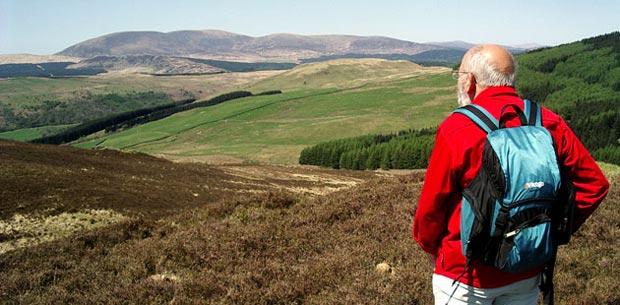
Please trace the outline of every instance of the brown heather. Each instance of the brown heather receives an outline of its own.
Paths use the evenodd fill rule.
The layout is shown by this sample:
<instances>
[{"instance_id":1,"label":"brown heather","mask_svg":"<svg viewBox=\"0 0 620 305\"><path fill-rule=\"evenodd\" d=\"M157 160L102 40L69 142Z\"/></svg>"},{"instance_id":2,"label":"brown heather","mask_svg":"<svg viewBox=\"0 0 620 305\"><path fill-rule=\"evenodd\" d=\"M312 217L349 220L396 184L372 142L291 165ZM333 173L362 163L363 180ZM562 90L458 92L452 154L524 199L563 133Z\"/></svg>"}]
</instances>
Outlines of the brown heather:
<instances>
[{"instance_id":1,"label":"brown heather","mask_svg":"<svg viewBox=\"0 0 620 305\"><path fill-rule=\"evenodd\" d=\"M103 228L93 229L72 237L17 249L0 255L0 301L5 304L432 304L430 278L432 270L426 256L411 238L411 223L423 178L423 171L416 171L404 176L385 176L378 174L325 171L330 174L363 179L363 184L324 195L299 194L265 187L258 192L219 193L204 201L191 201L194 196L176 198L177 206L169 210L155 204L151 213L136 213L140 209L149 210L148 202L164 199L155 192L141 195L151 198L128 214L132 218ZM620 270L619 259L620 211L618 207L617 176L612 176L612 190L607 199L576 235L569 245L560 250L556 276L556 304L620 304L620 290L615 288ZM107 153L115 164L132 164L128 160L141 161L144 172L132 174L144 178L151 177L153 190L165 187L146 170L159 166L173 166L180 180L183 164L174 164L144 156ZM25 146L21 150L32 151L46 148L48 157L66 149L85 158L96 153L65 148ZM220 175L222 179L210 181L214 185L223 183L224 174L215 167L192 166L192 171ZM106 208L125 213L119 206L87 201L87 208ZM9 172L13 165L0 158L3 172ZM11 191L2 188L3 209L10 198L6 194ZM30 190L48 182L31 180ZM81 200L66 199L65 205L77 205ZM167 189L172 197L177 195L177 186ZM114 195L104 195L103 201L113 202ZM5 157L7 149L2 147L0 157ZM377 264L382 264L383 272L377 270Z\"/></svg>"}]
</instances>

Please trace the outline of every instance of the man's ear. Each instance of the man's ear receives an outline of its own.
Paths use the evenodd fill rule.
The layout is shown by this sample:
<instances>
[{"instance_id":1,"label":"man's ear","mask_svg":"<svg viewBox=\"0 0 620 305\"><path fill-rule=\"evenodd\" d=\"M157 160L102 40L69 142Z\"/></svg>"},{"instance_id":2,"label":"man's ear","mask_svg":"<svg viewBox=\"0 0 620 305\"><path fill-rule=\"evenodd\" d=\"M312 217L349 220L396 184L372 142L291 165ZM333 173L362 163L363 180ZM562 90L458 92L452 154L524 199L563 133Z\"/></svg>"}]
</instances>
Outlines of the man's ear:
<instances>
[{"instance_id":1,"label":"man's ear","mask_svg":"<svg viewBox=\"0 0 620 305\"><path fill-rule=\"evenodd\" d=\"M472 73L470 73L466 76L468 76L467 80L465 84L466 92L471 96L475 95L477 87L477 83L475 77Z\"/></svg>"}]
</instances>

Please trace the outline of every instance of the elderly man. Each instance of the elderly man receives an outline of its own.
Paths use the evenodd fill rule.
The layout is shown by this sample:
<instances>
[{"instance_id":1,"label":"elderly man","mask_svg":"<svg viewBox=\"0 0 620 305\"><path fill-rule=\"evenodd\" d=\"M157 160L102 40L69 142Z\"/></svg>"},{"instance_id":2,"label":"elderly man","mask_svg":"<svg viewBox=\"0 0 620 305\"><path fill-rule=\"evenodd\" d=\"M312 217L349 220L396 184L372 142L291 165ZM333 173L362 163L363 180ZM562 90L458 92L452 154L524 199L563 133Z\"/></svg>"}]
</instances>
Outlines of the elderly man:
<instances>
[{"instance_id":1,"label":"elderly man","mask_svg":"<svg viewBox=\"0 0 620 305\"><path fill-rule=\"evenodd\" d=\"M536 304L539 297L540 268L517 273L506 273L494 267L474 262L465 273L466 259L462 253L460 230L460 216L462 192L479 170L486 133L466 116L453 114L439 126L434 147L416 212L413 227L413 236L424 251L430 254L434 261L433 290L436 304ZM482 107L497 119L504 105L512 104L522 109L523 102L514 89L516 67L512 55L501 47L494 45L479 45L469 50L463 58L459 71L454 71L453 75L458 81L458 100L460 107L472 103ZM573 226L573 232L585 221L601 202L607 193L609 184L596 163L562 118L547 109L542 107L542 124L550 132L557 149L559 163L574 184L576 192L576 208ZM507 122L507 127L519 125L517 119Z\"/></svg>"}]
</instances>

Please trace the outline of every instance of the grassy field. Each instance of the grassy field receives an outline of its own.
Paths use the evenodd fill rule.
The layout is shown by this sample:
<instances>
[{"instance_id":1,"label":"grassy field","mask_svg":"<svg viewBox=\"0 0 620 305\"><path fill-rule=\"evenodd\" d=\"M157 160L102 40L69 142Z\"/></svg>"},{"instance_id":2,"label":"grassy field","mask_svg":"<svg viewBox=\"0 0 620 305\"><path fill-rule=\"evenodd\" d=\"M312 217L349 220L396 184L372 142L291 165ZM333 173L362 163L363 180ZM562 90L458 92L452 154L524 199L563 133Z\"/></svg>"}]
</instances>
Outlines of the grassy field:
<instances>
[{"instance_id":1,"label":"grassy field","mask_svg":"<svg viewBox=\"0 0 620 305\"><path fill-rule=\"evenodd\" d=\"M18 141L29 141L35 139L58 132L74 125L54 125L56 126L51 126L32 128L23 129L7 132L0 133L0 138Z\"/></svg>"},{"instance_id":2,"label":"grassy field","mask_svg":"<svg viewBox=\"0 0 620 305\"><path fill-rule=\"evenodd\" d=\"M0 133L0 138L5 139L20 141L27 141L38 138L42 137L42 131L47 130L47 128L26 128L28 129L23 129L12 131ZM57 130L63 130L59 126ZM52 128L53 131L56 128Z\"/></svg>"},{"instance_id":3,"label":"grassy field","mask_svg":"<svg viewBox=\"0 0 620 305\"><path fill-rule=\"evenodd\" d=\"M339 59L323 62L304 64L283 73L252 83L249 87L250 90L257 91L262 91L276 88L285 91L297 90L304 88L330 88L335 87L346 88L355 87L370 83L388 83L393 80L428 74L446 73L449 69L438 67L423 67L408 61L391 61L379 59Z\"/></svg>"},{"instance_id":4,"label":"grassy field","mask_svg":"<svg viewBox=\"0 0 620 305\"><path fill-rule=\"evenodd\" d=\"M277 89L294 75L303 75L315 85L306 85L307 89L292 89L279 95L253 97L236 100L211 107L196 109L119 133L77 144L80 148L104 147L139 151L172 159L213 162L217 164L223 155L238 161L285 164L296 164L300 152L304 147L328 140L361 135L394 132L400 130L433 126L442 120L455 106L454 97L455 83L443 68L422 68L413 64L384 61L370 61L375 65L385 64L384 69L367 70L366 61L345 60L330 66L324 63L305 65L263 81L247 88L256 92L268 89ZM348 75L368 74L373 71L373 75L356 78ZM354 80L343 79L345 75Z\"/></svg>"}]
</instances>

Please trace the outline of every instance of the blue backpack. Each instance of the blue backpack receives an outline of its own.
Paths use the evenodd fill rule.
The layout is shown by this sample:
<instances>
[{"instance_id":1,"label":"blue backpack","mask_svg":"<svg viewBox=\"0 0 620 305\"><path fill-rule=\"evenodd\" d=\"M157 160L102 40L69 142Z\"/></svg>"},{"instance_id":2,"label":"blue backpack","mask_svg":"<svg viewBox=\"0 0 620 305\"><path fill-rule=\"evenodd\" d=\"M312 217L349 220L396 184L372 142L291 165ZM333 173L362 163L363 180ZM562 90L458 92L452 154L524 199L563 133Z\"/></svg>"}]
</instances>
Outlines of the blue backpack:
<instances>
[{"instance_id":1,"label":"blue backpack","mask_svg":"<svg viewBox=\"0 0 620 305\"><path fill-rule=\"evenodd\" d=\"M461 237L463 253L467 260L467 267L474 261L493 266L507 272L520 272L543 266L555 257L558 241L553 240L557 229L553 227L554 207L561 193L562 177L552 136L542 123L540 106L528 100L524 100L524 111L511 104L502 107L499 122L483 108L477 105L464 106L454 111L468 117L487 133L480 170L475 177L462 192L461 225ZM507 114L516 113L522 126L506 128L504 119ZM516 112L505 113L506 108L512 108Z\"/></svg>"}]
</instances>

